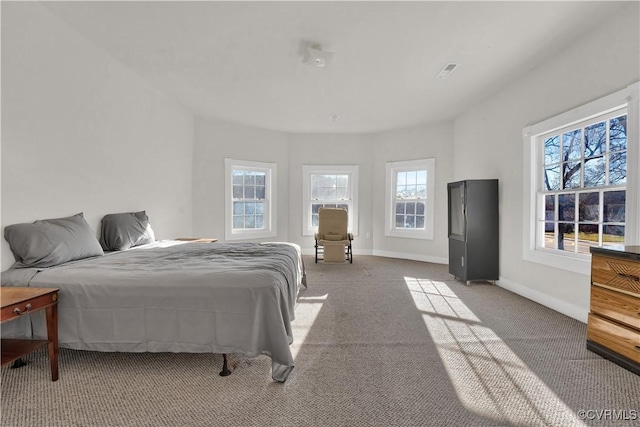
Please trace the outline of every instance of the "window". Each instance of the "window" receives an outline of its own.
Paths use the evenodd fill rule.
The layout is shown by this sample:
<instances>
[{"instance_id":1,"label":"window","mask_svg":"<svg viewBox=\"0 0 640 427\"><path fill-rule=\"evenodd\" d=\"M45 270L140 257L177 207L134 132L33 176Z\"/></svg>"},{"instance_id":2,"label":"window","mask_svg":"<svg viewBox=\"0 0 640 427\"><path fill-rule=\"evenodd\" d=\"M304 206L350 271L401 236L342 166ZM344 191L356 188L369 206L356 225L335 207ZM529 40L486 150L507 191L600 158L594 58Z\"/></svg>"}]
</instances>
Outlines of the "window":
<instances>
[{"instance_id":1,"label":"window","mask_svg":"<svg viewBox=\"0 0 640 427\"><path fill-rule=\"evenodd\" d=\"M271 186L276 174L276 164L253 162L230 159L225 159L225 170L226 174L225 185L226 202L225 209L225 234L226 240L231 240L270 237L276 236L275 215L275 186Z\"/></svg>"},{"instance_id":2,"label":"window","mask_svg":"<svg viewBox=\"0 0 640 427\"><path fill-rule=\"evenodd\" d=\"M357 236L357 212L358 166L337 166L303 165L303 172L303 235L312 235L317 231L318 223L318 212L321 207L335 207L347 209L349 222L348 228L351 233Z\"/></svg>"},{"instance_id":3,"label":"window","mask_svg":"<svg viewBox=\"0 0 640 427\"><path fill-rule=\"evenodd\" d=\"M540 165L542 181L539 185L537 200L538 209L537 238L536 247L580 254L589 254L589 247L607 245L624 245L627 155L627 116L625 108L539 136L536 141L544 160Z\"/></svg>"},{"instance_id":4,"label":"window","mask_svg":"<svg viewBox=\"0 0 640 427\"><path fill-rule=\"evenodd\" d=\"M433 239L434 186L435 168L435 158L409 161L391 162L386 163L386 212L385 219L387 236L426 239Z\"/></svg>"},{"instance_id":5,"label":"window","mask_svg":"<svg viewBox=\"0 0 640 427\"><path fill-rule=\"evenodd\" d=\"M581 273L588 274L588 264L590 260L590 246L621 246L637 240L638 192L637 174L638 158L638 145L631 135L638 135L638 122L631 113L637 106L637 83L635 89L635 104L631 102L634 89L621 91L525 129L524 140L531 148L525 151L525 168L530 165L530 171L525 176L525 185L529 187L525 200L525 220L530 224L525 241L524 258L530 260Z\"/></svg>"}]
</instances>

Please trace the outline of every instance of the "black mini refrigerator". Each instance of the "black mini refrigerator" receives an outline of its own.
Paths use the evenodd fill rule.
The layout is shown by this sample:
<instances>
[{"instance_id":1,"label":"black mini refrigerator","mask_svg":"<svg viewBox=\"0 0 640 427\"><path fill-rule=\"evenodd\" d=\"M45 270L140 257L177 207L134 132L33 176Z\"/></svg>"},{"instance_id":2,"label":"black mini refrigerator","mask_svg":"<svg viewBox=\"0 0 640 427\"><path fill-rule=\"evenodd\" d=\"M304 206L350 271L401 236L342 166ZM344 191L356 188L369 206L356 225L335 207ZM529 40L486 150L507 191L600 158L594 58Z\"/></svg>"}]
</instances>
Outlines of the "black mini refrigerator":
<instances>
[{"instance_id":1,"label":"black mini refrigerator","mask_svg":"<svg viewBox=\"0 0 640 427\"><path fill-rule=\"evenodd\" d=\"M494 281L499 279L499 222L498 199L498 179L484 179L482 180L465 180L447 184L448 194L448 230L449 252L449 273L463 281L472 281L481 280Z\"/></svg>"}]
</instances>

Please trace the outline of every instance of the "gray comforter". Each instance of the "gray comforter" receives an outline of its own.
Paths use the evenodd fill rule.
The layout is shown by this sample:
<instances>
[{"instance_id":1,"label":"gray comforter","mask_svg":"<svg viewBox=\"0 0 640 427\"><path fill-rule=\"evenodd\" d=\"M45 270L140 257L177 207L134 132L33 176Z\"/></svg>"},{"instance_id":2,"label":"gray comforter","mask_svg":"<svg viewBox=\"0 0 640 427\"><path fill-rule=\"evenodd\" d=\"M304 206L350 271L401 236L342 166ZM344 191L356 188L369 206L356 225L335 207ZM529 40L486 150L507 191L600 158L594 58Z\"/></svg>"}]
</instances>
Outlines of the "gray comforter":
<instances>
[{"instance_id":1,"label":"gray comforter","mask_svg":"<svg viewBox=\"0 0 640 427\"><path fill-rule=\"evenodd\" d=\"M291 324L300 284L305 284L304 269L298 245L286 243L235 243L231 244L181 243L165 241L138 248L42 269L10 269L2 273L2 286L59 287L59 342L61 347L85 350L131 352L195 352L236 353L248 357L264 354L272 358L272 377L278 381L285 381L294 366L289 346L293 339ZM45 326L33 324L35 334Z\"/></svg>"}]
</instances>

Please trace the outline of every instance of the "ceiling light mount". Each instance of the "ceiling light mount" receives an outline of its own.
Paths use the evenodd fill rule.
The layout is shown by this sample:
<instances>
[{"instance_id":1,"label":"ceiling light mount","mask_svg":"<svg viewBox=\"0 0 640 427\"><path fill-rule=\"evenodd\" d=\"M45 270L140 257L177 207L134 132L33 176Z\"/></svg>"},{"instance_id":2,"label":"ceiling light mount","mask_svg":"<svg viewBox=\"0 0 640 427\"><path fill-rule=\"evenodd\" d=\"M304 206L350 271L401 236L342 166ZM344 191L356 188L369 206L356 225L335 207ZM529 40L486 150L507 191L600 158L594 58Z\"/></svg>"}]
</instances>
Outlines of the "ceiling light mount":
<instances>
[{"instance_id":1,"label":"ceiling light mount","mask_svg":"<svg viewBox=\"0 0 640 427\"><path fill-rule=\"evenodd\" d=\"M302 61L304 65L305 64L319 68L324 68L328 66L332 59L335 53L323 51L320 45L315 44L308 47Z\"/></svg>"}]
</instances>

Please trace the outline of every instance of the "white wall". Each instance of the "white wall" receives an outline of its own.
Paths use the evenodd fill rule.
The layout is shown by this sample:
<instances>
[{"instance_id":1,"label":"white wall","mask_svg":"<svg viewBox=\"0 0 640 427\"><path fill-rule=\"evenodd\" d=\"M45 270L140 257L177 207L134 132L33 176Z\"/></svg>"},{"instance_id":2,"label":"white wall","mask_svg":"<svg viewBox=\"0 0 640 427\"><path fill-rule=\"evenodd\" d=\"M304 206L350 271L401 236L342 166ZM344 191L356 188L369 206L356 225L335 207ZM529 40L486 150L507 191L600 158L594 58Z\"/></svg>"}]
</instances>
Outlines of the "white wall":
<instances>
[{"instance_id":1,"label":"white wall","mask_svg":"<svg viewBox=\"0 0 640 427\"><path fill-rule=\"evenodd\" d=\"M359 254L375 254L447 263L446 184L452 175L453 122L445 122L374 135L360 134L289 134L245 126L214 119L197 118L196 122L193 177L194 235L204 237L215 237L224 241L224 157L243 160L273 162L278 166L278 236L267 240L284 240L299 244L305 253L313 253L313 236L304 236L302 221L302 165L359 165L358 214L359 232L354 241L354 253ZM385 162L436 157L436 189L435 238L433 241L384 237L384 208Z\"/></svg>"},{"instance_id":2,"label":"white wall","mask_svg":"<svg viewBox=\"0 0 640 427\"><path fill-rule=\"evenodd\" d=\"M100 218L107 213L146 210L158 239L190 234L192 230L191 174L194 120L191 114L60 21L45 8L34 2L2 2L2 225L70 215L83 211L88 222L98 234ZM2 245L2 270L8 268L14 260L4 239Z\"/></svg>"},{"instance_id":3,"label":"white wall","mask_svg":"<svg viewBox=\"0 0 640 427\"><path fill-rule=\"evenodd\" d=\"M447 210L447 183L452 181L453 173L453 121L446 121L432 124L381 133L374 136L375 149L373 185L374 191L373 210L374 214L373 241L374 254L384 256L400 257L442 263L448 263ZM386 179L385 166L386 162L420 159L424 158L436 158L434 229L434 240L410 239L385 236L385 185Z\"/></svg>"},{"instance_id":4,"label":"white wall","mask_svg":"<svg viewBox=\"0 0 640 427\"><path fill-rule=\"evenodd\" d=\"M529 74L508 86L455 120L455 146L454 151L455 179L496 178L500 179L500 284L521 294L585 322L589 304L589 277L525 261L522 256L523 240L523 150L522 131L525 127L621 89L638 80L640 76L640 44L638 2L627 5L627 11L604 22L594 31L577 41L566 50L534 69Z\"/></svg>"},{"instance_id":5,"label":"white wall","mask_svg":"<svg viewBox=\"0 0 640 427\"><path fill-rule=\"evenodd\" d=\"M193 236L218 238L220 242L225 240L225 217L224 213L225 203L225 170L224 159L229 158L252 161L277 163L277 234L276 238L262 239L273 241L288 241L289 205L288 186L289 174L287 144L287 137L284 133L245 126L219 120L197 118L195 122L195 140L193 164Z\"/></svg>"},{"instance_id":6,"label":"white wall","mask_svg":"<svg viewBox=\"0 0 640 427\"><path fill-rule=\"evenodd\" d=\"M377 148L371 139L371 135L361 134L290 134L289 139L289 160L291 176L289 182L290 204L289 202L290 216L289 233L290 241L300 244L306 253L311 253L314 243L313 236L303 235L302 200L302 189L303 165L358 165L358 235L354 237L353 246L354 253L371 253L372 245L372 239L366 239L366 233L372 231L373 218L375 214L372 209L373 179L373 154Z\"/></svg>"}]
</instances>

